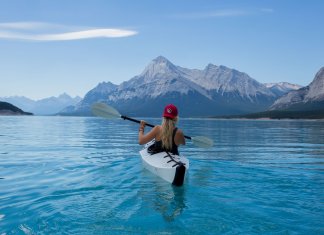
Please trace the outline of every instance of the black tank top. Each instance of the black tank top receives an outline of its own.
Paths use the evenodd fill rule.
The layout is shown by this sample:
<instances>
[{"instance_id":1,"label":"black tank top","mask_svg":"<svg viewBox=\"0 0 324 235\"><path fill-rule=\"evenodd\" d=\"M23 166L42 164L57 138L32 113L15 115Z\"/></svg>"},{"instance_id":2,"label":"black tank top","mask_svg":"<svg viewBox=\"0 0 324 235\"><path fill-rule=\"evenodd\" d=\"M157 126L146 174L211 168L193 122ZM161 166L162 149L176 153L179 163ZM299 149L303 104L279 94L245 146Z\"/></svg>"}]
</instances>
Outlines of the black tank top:
<instances>
[{"instance_id":1,"label":"black tank top","mask_svg":"<svg viewBox=\"0 0 324 235\"><path fill-rule=\"evenodd\" d=\"M155 151L162 152L160 151L165 151L173 153L173 154L178 155L179 155L178 146L176 145L174 140L175 138L176 133L178 128L176 128L173 130L172 139L172 147L171 152L170 150L166 150L162 148L162 140L158 141L156 141L154 145Z\"/></svg>"}]
</instances>

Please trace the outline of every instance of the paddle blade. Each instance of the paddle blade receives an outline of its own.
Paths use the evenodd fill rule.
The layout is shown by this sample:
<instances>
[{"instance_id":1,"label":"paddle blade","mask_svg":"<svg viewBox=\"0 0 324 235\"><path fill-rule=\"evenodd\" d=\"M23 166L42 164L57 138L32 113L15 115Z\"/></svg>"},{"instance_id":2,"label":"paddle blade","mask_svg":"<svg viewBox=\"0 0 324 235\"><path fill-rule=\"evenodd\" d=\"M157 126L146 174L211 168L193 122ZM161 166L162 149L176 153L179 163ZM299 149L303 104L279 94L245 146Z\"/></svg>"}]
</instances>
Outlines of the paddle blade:
<instances>
[{"instance_id":1,"label":"paddle blade","mask_svg":"<svg viewBox=\"0 0 324 235\"><path fill-rule=\"evenodd\" d=\"M191 139L194 145L199 146L197 147L208 148L213 146L213 140L212 140L209 138L202 136L197 136L195 137L191 137Z\"/></svg>"},{"instance_id":2,"label":"paddle blade","mask_svg":"<svg viewBox=\"0 0 324 235\"><path fill-rule=\"evenodd\" d=\"M102 103L95 103L91 106L91 110L93 114L100 117L109 118L120 118L121 116L117 110L112 107L107 105L108 104Z\"/></svg>"}]
</instances>

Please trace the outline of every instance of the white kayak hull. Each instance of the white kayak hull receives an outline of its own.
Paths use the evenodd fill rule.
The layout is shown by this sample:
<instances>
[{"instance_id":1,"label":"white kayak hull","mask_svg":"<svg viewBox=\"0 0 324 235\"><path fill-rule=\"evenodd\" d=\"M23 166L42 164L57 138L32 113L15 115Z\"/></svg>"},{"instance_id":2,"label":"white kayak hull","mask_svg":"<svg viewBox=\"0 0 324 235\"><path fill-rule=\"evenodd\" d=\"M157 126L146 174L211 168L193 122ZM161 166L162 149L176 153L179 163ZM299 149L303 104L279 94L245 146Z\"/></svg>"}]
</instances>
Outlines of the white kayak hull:
<instances>
[{"instance_id":1,"label":"white kayak hull","mask_svg":"<svg viewBox=\"0 0 324 235\"><path fill-rule=\"evenodd\" d=\"M148 148L153 144L152 142L145 145L144 149L139 152L141 156L143 165L149 171L174 185L179 186L183 184L187 170L189 169L189 160L185 157L172 154L171 153L163 152L153 154L149 153Z\"/></svg>"}]
</instances>

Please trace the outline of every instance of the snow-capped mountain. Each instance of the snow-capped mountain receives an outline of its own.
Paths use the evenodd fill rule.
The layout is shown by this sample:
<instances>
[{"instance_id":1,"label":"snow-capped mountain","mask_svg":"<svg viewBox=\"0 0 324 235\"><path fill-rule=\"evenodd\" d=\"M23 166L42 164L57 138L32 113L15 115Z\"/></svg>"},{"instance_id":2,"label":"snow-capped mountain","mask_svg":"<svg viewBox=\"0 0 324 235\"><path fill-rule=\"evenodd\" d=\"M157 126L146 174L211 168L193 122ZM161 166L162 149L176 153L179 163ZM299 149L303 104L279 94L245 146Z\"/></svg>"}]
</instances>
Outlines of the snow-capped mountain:
<instances>
[{"instance_id":1,"label":"snow-capped mountain","mask_svg":"<svg viewBox=\"0 0 324 235\"><path fill-rule=\"evenodd\" d=\"M223 95L231 93L235 93L239 95L242 99L246 99L252 102L256 102L258 96L262 96L275 97L275 95L270 91L262 84L251 78L246 73L240 72L234 69L230 69L224 66L217 66L212 64L208 64L204 70L196 70L180 69L187 75L186 78L194 82L202 87L207 90L209 94L214 95Z\"/></svg>"},{"instance_id":2,"label":"snow-capped mountain","mask_svg":"<svg viewBox=\"0 0 324 235\"><path fill-rule=\"evenodd\" d=\"M174 65L164 57L159 56L150 63L144 70L140 75L136 76L130 80L122 83L117 90L108 96L108 99L112 101L123 100L127 100L135 98L144 98L142 97L151 98L155 98L174 92L179 93L183 95L187 95L191 91L196 91L204 96L209 97L207 91L197 84L187 79L182 73L179 67Z\"/></svg>"},{"instance_id":3,"label":"snow-capped mountain","mask_svg":"<svg viewBox=\"0 0 324 235\"><path fill-rule=\"evenodd\" d=\"M292 91L275 101L275 102L270 108L270 110L309 110L324 109L324 66L317 73L313 81L309 85L298 90Z\"/></svg>"},{"instance_id":4,"label":"snow-capped mountain","mask_svg":"<svg viewBox=\"0 0 324 235\"><path fill-rule=\"evenodd\" d=\"M37 101L21 96L4 97L0 98L1 102L2 101L8 102L26 111L34 113L36 115L50 115L55 114L62 110L64 108L71 105L76 105L81 99L82 98L78 97L73 98L68 95L65 92L57 97L51 97L38 100Z\"/></svg>"},{"instance_id":5,"label":"snow-capped mountain","mask_svg":"<svg viewBox=\"0 0 324 235\"><path fill-rule=\"evenodd\" d=\"M117 108L120 112L128 115L141 116L160 116L162 108L169 103L173 103L179 107L181 116L209 116L216 115L237 114L262 111L267 109L274 101L278 96L269 90L265 85L258 82L250 77L246 74L223 66L217 66L210 63L204 70L194 69L189 69L174 65L164 57L160 56L155 59L144 69L142 73L123 83L118 86L110 83L102 83L87 93L85 97L79 104L64 111L62 114L71 115L75 114L82 115L90 115L89 105L97 101L102 101Z\"/></svg>"},{"instance_id":6,"label":"snow-capped mountain","mask_svg":"<svg viewBox=\"0 0 324 235\"><path fill-rule=\"evenodd\" d=\"M281 96L291 91L299 89L303 87L297 84L293 84L286 82L280 82L278 83L265 83L264 85L268 88L275 94L279 96Z\"/></svg>"}]
</instances>

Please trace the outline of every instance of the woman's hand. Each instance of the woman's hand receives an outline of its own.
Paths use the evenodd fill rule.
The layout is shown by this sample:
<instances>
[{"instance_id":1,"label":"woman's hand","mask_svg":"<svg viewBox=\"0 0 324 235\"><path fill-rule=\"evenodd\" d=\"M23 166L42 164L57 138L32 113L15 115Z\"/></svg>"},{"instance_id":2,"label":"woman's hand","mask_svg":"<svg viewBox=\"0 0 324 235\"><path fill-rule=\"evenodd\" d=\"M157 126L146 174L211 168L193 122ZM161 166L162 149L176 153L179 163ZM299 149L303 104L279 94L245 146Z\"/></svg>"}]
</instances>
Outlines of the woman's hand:
<instances>
[{"instance_id":1,"label":"woman's hand","mask_svg":"<svg viewBox=\"0 0 324 235\"><path fill-rule=\"evenodd\" d=\"M144 130L146 123L146 122L142 120L141 119L140 124L139 132L144 132Z\"/></svg>"}]
</instances>

